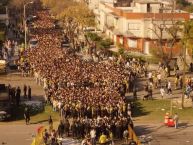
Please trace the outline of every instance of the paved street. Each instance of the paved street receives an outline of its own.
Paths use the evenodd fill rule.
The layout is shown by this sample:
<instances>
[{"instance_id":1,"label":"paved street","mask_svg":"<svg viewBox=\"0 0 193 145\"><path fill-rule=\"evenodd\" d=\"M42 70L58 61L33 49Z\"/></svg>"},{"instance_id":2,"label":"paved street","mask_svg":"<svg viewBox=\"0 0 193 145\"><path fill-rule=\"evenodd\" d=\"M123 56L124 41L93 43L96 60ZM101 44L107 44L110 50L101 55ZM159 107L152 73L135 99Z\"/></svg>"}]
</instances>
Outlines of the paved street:
<instances>
[{"instance_id":1,"label":"paved street","mask_svg":"<svg viewBox=\"0 0 193 145\"><path fill-rule=\"evenodd\" d=\"M141 123L143 121L138 122L136 121L135 123L137 134L140 135L152 136L153 140L152 139L151 145L190 145L193 141L192 135L193 131L193 126L191 122L187 122L188 124L185 122L182 123L179 129L170 128L166 127L159 123L149 124L151 123ZM35 134L36 130L42 124L31 125L27 126L24 124L12 122L13 123L0 123L0 143L5 143L8 145L29 145L32 141L32 135ZM42 88L36 84L34 79L33 78L21 77L21 75L17 73L10 73L12 74L4 75L0 75L0 83L10 84L14 86L18 86L23 87L24 84L29 85L32 87L32 94L34 100L38 99L38 100L42 99L42 97L44 93ZM158 94L154 96L159 99L159 94ZM141 91L138 95L143 94Z\"/></svg>"},{"instance_id":2,"label":"paved street","mask_svg":"<svg viewBox=\"0 0 193 145\"><path fill-rule=\"evenodd\" d=\"M24 120L23 123L19 122L0 123L0 144L13 145L30 145L32 142L33 137L31 136L35 135L37 128L42 125L41 124L25 125L25 124ZM22 91L22 96L23 94L23 84L30 85L32 89L32 100L41 100L43 99L43 95L44 93L42 87L38 86L35 82L33 78L21 77L22 76L18 73L10 73L12 74L4 75L0 75L0 83L10 84L15 87L20 86Z\"/></svg>"},{"instance_id":3,"label":"paved street","mask_svg":"<svg viewBox=\"0 0 193 145\"><path fill-rule=\"evenodd\" d=\"M192 145L193 143L193 139L192 135L193 131L193 124L191 123L181 123L179 128L178 129L167 127L161 124L150 124L144 123L146 124L139 124L138 122L135 128L135 129L138 135L145 135L146 137L150 137L152 138L151 145Z\"/></svg>"},{"instance_id":4,"label":"paved street","mask_svg":"<svg viewBox=\"0 0 193 145\"><path fill-rule=\"evenodd\" d=\"M17 124L13 124L7 123L9 124L1 124L0 127L0 144L11 145L29 145L31 144L33 139L33 135L35 135L37 129L40 125L39 124L35 125L29 125Z\"/></svg>"},{"instance_id":5,"label":"paved street","mask_svg":"<svg viewBox=\"0 0 193 145\"><path fill-rule=\"evenodd\" d=\"M12 87L16 87L20 86L21 90L22 90L22 94L20 95L23 95L23 88L24 84L28 86L28 85L31 86L32 92L32 99L38 100L42 100L43 98L44 92L42 88L43 87L38 86L35 82L34 78L26 77L21 77L21 74L17 72L12 72L14 73L10 73L6 75L0 75L0 83L8 85L9 84L11 84Z\"/></svg>"}]
</instances>

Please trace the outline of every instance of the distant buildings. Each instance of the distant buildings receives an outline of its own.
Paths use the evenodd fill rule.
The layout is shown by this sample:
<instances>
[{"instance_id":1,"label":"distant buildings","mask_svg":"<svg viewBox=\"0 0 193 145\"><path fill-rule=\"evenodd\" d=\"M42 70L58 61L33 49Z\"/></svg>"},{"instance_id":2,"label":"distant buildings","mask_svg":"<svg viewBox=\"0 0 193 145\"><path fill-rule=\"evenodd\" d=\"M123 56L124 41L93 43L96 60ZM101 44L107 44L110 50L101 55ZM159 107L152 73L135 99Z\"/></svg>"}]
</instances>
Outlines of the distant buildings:
<instances>
[{"instance_id":1,"label":"distant buildings","mask_svg":"<svg viewBox=\"0 0 193 145\"><path fill-rule=\"evenodd\" d=\"M133 51L137 51L146 54L150 54L150 49L156 47L156 41L158 37L153 30L157 29L156 26L160 26L164 25L166 27L171 27L173 22L181 21L185 21L190 19L190 14L186 12L179 10L175 10L175 3L169 1L159 0L90 0L89 5L93 10L96 16L96 20L98 24L98 28L104 32L107 36L113 40L115 44L123 45L125 49ZM163 39L167 40L171 38L171 37L168 33L164 31ZM179 48L177 45L174 50L177 54L180 50ZM165 42L164 46L165 52L169 48ZM180 33L179 36L180 39Z\"/></svg>"}]
</instances>

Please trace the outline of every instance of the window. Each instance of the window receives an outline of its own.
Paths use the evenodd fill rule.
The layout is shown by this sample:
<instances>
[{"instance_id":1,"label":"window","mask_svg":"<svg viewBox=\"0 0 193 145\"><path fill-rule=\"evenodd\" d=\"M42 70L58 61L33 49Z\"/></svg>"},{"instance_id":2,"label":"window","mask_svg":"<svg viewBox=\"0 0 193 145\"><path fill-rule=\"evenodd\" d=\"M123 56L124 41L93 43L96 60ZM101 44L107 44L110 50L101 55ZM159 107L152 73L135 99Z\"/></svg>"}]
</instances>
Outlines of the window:
<instances>
[{"instance_id":1,"label":"window","mask_svg":"<svg viewBox=\"0 0 193 145\"><path fill-rule=\"evenodd\" d=\"M150 3L147 3L147 12L151 12L151 10Z\"/></svg>"},{"instance_id":2,"label":"window","mask_svg":"<svg viewBox=\"0 0 193 145\"><path fill-rule=\"evenodd\" d=\"M139 30L140 28L140 24L136 23L129 23L128 26L128 30Z\"/></svg>"},{"instance_id":3,"label":"window","mask_svg":"<svg viewBox=\"0 0 193 145\"><path fill-rule=\"evenodd\" d=\"M128 39L128 44L129 48L137 48L137 40L133 39Z\"/></svg>"}]
</instances>

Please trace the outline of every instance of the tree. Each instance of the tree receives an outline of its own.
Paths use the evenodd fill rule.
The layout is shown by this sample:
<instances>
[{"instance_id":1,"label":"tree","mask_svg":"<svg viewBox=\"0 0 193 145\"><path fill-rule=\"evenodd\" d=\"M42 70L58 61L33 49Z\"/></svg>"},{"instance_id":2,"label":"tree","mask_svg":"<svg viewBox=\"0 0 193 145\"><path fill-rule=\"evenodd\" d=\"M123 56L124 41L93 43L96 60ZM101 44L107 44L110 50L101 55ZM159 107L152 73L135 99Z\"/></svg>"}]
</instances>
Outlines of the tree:
<instances>
[{"instance_id":1,"label":"tree","mask_svg":"<svg viewBox=\"0 0 193 145\"><path fill-rule=\"evenodd\" d=\"M183 63L184 61L183 70L183 85L182 96L182 100L181 107L184 108L184 94L186 87L185 82L186 84L185 80L185 76L186 72L185 74L186 68L186 51L190 49L191 49L192 52L193 36L193 23L190 19L190 21L188 21L184 23L183 24L183 36L181 40L183 47Z\"/></svg>"},{"instance_id":2,"label":"tree","mask_svg":"<svg viewBox=\"0 0 193 145\"><path fill-rule=\"evenodd\" d=\"M157 19L152 19L152 25L153 27L149 29L156 35L157 39L157 47L160 49L158 49L161 53L161 58L165 61L167 62L168 61L173 57L173 49L178 42L179 42L180 38L180 33L182 26L180 22L174 19L174 13L175 5L175 1L172 1L171 14L171 19L167 20L169 19L165 17L163 13L162 16L160 19L156 20ZM164 46L166 43L168 47L169 45L169 53L165 52L164 50ZM163 37L166 35L168 35L168 37L166 38Z\"/></svg>"},{"instance_id":3,"label":"tree","mask_svg":"<svg viewBox=\"0 0 193 145\"><path fill-rule=\"evenodd\" d=\"M84 30L87 27L95 26L95 19L94 14L88 7L84 2L80 2L65 0L56 0L58 1L52 0L42 0L43 5L50 8L52 13L56 16L56 18L63 22L63 24L64 30L66 34L70 39L73 45L73 48L75 48L75 45L78 40L79 42L79 37L80 35L84 36L85 33Z\"/></svg>"}]
</instances>

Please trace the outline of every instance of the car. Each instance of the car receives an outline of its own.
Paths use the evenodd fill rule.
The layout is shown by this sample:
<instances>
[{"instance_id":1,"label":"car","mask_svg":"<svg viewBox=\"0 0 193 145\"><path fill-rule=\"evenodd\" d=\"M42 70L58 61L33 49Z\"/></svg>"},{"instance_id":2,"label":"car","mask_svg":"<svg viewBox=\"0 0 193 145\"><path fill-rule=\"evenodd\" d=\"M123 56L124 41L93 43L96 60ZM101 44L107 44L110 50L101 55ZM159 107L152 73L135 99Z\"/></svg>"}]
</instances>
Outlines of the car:
<instances>
[{"instance_id":1,"label":"car","mask_svg":"<svg viewBox=\"0 0 193 145\"><path fill-rule=\"evenodd\" d=\"M29 15L26 19L26 23L28 24L35 21L35 19L36 21L38 17L34 15Z\"/></svg>"},{"instance_id":2,"label":"car","mask_svg":"<svg viewBox=\"0 0 193 145\"><path fill-rule=\"evenodd\" d=\"M31 39L29 42L29 47L30 49L34 48L38 46L38 40L36 39Z\"/></svg>"},{"instance_id":3,"label":"car","mask_svg":"<svg viewBox=\"0 0 193 145\"><path fill-rule=\"evenodd\" d=\"M62 28L62 24L59 20L55 20L53 24L54 28L57 29L61 29Z\"/></svg>"},{"instance_id":4,"label":"car","mask_svg":"<svg viewBox=\"0 0 193 145\"><path fill-rule=\"evenodd\" d=\"M69 48L70 46L69 42L65 40L64 39L61 43L61 48Z\"/></svg>"},{"instance_id":5,"label":"car","mask_svg":"<svg viewBox=\"0 0 193 145\"><path fill-rule=\"evenodd\" d=\"M0 121L3 121L9 119L10 116L11 118L11 105L9 96L8 89L5 85L6 84L0 84Z\"/></svg>"}]
</instances>

